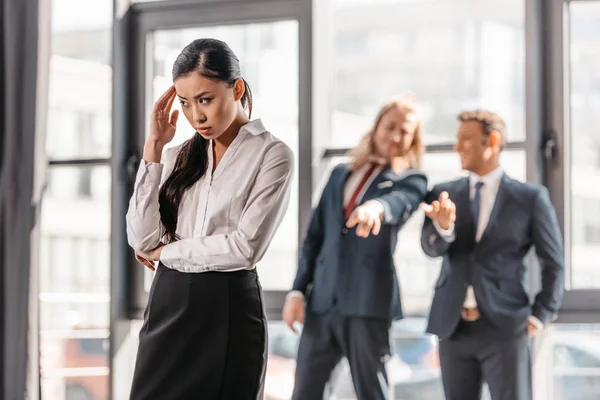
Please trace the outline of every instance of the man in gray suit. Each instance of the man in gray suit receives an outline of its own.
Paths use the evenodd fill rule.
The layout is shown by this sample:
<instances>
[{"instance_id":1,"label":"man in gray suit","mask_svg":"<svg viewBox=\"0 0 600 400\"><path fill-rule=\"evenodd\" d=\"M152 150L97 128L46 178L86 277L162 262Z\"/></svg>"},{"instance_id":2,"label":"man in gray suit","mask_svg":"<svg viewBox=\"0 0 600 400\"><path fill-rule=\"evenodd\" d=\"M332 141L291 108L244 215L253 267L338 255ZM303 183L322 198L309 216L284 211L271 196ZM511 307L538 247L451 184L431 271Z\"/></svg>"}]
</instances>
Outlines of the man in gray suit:
<instances>
[{"instance_id":1,"label":"man in gray suit","mask_svg":"<svg viewBox=\"0 0 600 400\"><path fill-rule=\"evenodd\" d=\"M529 339L553 318L559 307L563 294L564 260L562 242L555 212L545 187L517 181L508 177L500 168L499 159L505 136L505 122L497 115L485 110L475 110L459 114L460 125L455 149L460 156L462 168L471 172L468 177L434 186L422 207L426 214L421 241L423 250L429 257L443 257L443 263L435 290L427 331L438 336L440 340L439 354L446 400L480 400L483 381L488 383L493 400L530 400L532 396ZM526 281L527 273L524 258L533 245L541 266L542 288L531 305Z\"/></svg>"}]
</instances>

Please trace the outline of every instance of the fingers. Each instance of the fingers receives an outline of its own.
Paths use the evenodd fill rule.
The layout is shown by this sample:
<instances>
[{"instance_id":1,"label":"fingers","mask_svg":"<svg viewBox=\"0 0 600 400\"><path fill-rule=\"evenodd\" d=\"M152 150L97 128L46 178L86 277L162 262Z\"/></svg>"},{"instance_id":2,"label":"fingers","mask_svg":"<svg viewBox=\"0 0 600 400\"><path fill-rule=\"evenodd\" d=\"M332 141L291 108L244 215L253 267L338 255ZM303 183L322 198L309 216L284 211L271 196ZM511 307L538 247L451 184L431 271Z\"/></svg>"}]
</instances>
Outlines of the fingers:
<instances>
[{"instance_id":1,"label":"fingers","mask_svg":"<svg viewBox=\"0 0 600 400\"><path fill-rule=\"evenodd\" d=\"M375 218L373 222L373 226L371 230L371 233L376 236L377 235L379 234L381 226L381 219L377 218Z\"/></svg>"},{"instance_id":2,"label":"fingers","mask_svg":"<svg viewBox=\"0 0 600 400\"><path fill-rule=\"evenodd\" d=\"M420 203L419 206L420 210L421 208L429 217L428 213L429 215L434 209L432 205L425 203Z\"/></svg>"},{"instance_id":3,"label":"fingers","mask_svg":"<svg viewBox=\"0 0 600 400\"><path fill-rule=\"evenodd\" d=\"M368 208L359 207L353 211L345 225L349 228L356 227L356 235L365 238L371 234L376 235L380 232L381 226L381 216L375 212L370 212Z\"/></svg>"},{"instance_id":4,"label":"fingers","mask_svg":"<svg viewBox=\"0 0 600 400\"><path fill-rule=\"evenodd\" d=\"M154 271L155 269L154 263L141 256L138 254L136 254L136 259L137 261L151 270Z\"/></svg>"},{"instance_id":5,"label":"fingers","mask_svg":"<svg viewBox=\"0 0 600 400\"><path fill-rule=\"evenodd\" d=\"M304 307L301 307L297 312L296 319L299 323L304 324L305 315L305 311Z\"/></svg>"},{"instance_id":6,"label":"fingers","mask_svg":"<svg viewBox=\"0 0 600 400\"><path fill-rule=\"evenodd\" d=\"M456 217L456 209L455 205L449 197L448 193L444 191L440 194L439 199L440 207L438 215L438 221L443 222L445 225L455 221Z\"/></svg>"},{"instance_id":7,"label":"fingers","mask_svg":"<svg viewBox=\"0 0 600 400\"><path fill-rule=\"evenodd\" d=\"M379 233L381 225L381 220L373 216L369 216L365 221L359 222L357 229L356 227L356 232L357 236L361 237L366 238L371 234L376 235Z\"/></svg>"},{"instance_id":8,"label":"fingers","mask_svg":"<svg viewBox=\"0 0 600 400\"><path fill-rule=\"evenodd\" d=\"M456 220L456 207L454 203L452 201L450 209L449 221L451 222L455 222Z\"/></svg>"},{"instance_id":9,"label":"fingers","mask_svg":"<svg viewBox=\"0 0 600 400\"><path fill-rule=\"evenodd\" d=\"M304 322L304 306L298 306L292 303L287 303L284 307L282 315L283 319L286 324L294 333L298 333L293 323L297 321L303 324Z\"/></svg>"},{"instance_id":10,"label":"fingers","mask_svg":"<svg viewBox=\"0 0 600 400\"><path fill-rule=\"evenodd\" d=\"M168 99L164 108L163 111L166 114L164 115L169 115L170 112L174 101L176 97L176 92L173 86L173 90L171 95Z\"/></svg>"},{"instance_id":11,"label":"fingers","mask_svg":"<svg viewBox=\"0 0 600 400\"><path fill-rule=\"evenodd\" d=\"M170 124L175 127L178 119L179 112L178 110L174 110L171 115L170 122Z\"/></svg>"},{"instance_id":12,"label":"fingers","mask_svg":"<svg viewBox=\"0 0 600 400\"><path fill-rule=\"evenodd\" d=\"M357 225L358 221L359 223L358 214L356 210L353 212L352 212L346 223L346 227L351 228Z\"/></svg>"},{"instance_id":13,"label":"fingers","mask_svg":"<svg viewBox=\"0 0 600 400\"><path fill-rule=\"evenodd\" d=\"M162 107L165 101L169 98L174 95L175 91L175 90L174 86L171 86L170 88L157 99L154 105L153 111L156 111Z\"/></svg>"},{"instance_id":14,"label":"fingers","mask_svg":"<svg viewBox=\"0 0 600 400\"><path fill-rule=\"evenodd\" d=\"M284 313L283 318L283 319L288 327L295 333L297 333L297 332L294 326L294 319L292 315L289 315L289 313Z\"/></svg>"},{"instance_id":15,"label":"fingers","mask_svg":"<svg viewBox=\"0 0 600 400\"><path fill-rule=\"evenodd\" d=\"M356 232L357 236L362 237L368 237L370 230L371 232L372 222L367 212L363 208L359 207L354 212L356 220L358 224L356 228Z\"/></svg>"},{"instance_id":16,"label":"fingers","mask_svg":"<svg viewBox=\"0 0 600 400\"><path fill-rule=\"evenodd\" d=\"M450 198L447 191L442 191L439 196L438 200L434 200L431 204L421 203L419 206L430 219L440 221L445 221L454 222L456 218L456 209L455 205Z\"/></svg>"},{"instance_id":17,"label":"fingers","mask_svg":"<svg viewBox=\"0 0 600 400\"><path fill-rule=\"evenodd\" d=\"M156 270L153 262L148 260L145 260L141 263L144 265L152 271Z\"/></svg>"},{"instance_id":18,"label":"fingers","mask_svg":"<svg viewBox=\"0 0 600 400\"><path fill-rule=\"evenodd\" d=\"M362 221L359 221L356 227L356 235L360 237L367 237L370 230L369 226L368 221L360 220Z\"/></svg>"},{"instance_id":19,"label":"fingers","mask_svg":"<svg viewBox=\"0 0 600 400\"><path fill-rule=\"evenodd\" d=\"M153 112L158 113L158 112L163 110L165 107L168 101L171 101L171 105L176 94L175 87L171 85L155 103L153 110Z\"/></svg>"},{"instance_id":20,"label":"fingers","mask_svg":"<svg viewBox=\"0 0 600 400\"><path fill-rule=\"evenodd\" d=\"M439 208L439 212L440 216L446 217L448 212L448 210L452 202L450 201L448 193L444 191L440 193L438 200Z\"/></svg>"},{"instance_id":21,"label":"fingers","mask_svg":"<svg viewBox=\"0 0 600 400\"><path fill-rule=\"evenodd\" d=\"M440 204L438 200L434 200L431 204L421 203L420 207L430 219L435 220L438 218L439 208L440 210Z\"/></svg>"},{"instance_id":22,"label":"fingers","mask_svg":"<svg viewBox=\"0 0 600 400\"><path fill-rule=\"evenodd\" d=\"M452 202L447 199L440 203L438 220L439 219L445 219L443 220L449 219L449 217L451 210L452 206Z\"/></svg>"}]
</instances>

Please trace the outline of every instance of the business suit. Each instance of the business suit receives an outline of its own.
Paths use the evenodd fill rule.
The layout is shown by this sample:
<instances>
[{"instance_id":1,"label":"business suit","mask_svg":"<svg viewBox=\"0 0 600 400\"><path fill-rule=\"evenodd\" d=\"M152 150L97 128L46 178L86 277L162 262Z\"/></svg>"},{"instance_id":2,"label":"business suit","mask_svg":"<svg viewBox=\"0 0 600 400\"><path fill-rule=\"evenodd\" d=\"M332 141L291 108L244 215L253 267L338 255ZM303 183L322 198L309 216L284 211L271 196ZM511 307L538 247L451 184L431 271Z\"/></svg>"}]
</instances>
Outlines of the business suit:
<instances>
[{"instance_id":1,"label":"business suit","mask_svg":"<svg viewBox=\"0 0 600 400\"><path fill-rule=\"evenodd\" d=\"M431 257L443 256L442 268L436 284L427 331L440 337L440 358L444 387L447 400L472 400L480 398L482 379L488 382L493 400L527 400L531 398L531 387L529 347L527 328L528 321L538 321L542 324L548 323L559 308L563 292L564 264L562 242L554 210L545 187L512 180L499 169L494 172L498 177L498 186L490 199L493 205L488 212L480 212L476 222L473 217L472 204L476 183L482 178L475 175L435 186L428 196L428 203L436 199L445 190L456 206L456 221L453 232L450 236L426 217L423 227L421 242L424 252ZM524 263L524 258L533 245L540 262L542 277L542 288L531 305L526 284L527 270ZM468 288L472 288L477 308L481 316L476 322L462 321L461 312L468 299Z\"/></svg>"},{"instance_id":2,"label":"business suit","mask_svg":"<svg viewBox=\"0 0 600 400\"><path fill-rule=\"evenodd\" d=\"M392 320L402 317L400 295L393 257L399 230L415 211L427 192L427 181L425 175L411 169L395 175L388 166L376 175L365 191L357 206L376 199L383 207L383 221L379 235L362 238L357 236L354 228L347 228L344 216L344 187L352 171L348 165L339 165L333 170L319 202L313 213L300 255L299 266L292 290L303 293L307 300L307 311L299 348L293 400L319 400L332 370L344 355L348 357L358 399L387 399L387 380L384 363L389 351L389 329Z\"/></svg>"}]
</instances>

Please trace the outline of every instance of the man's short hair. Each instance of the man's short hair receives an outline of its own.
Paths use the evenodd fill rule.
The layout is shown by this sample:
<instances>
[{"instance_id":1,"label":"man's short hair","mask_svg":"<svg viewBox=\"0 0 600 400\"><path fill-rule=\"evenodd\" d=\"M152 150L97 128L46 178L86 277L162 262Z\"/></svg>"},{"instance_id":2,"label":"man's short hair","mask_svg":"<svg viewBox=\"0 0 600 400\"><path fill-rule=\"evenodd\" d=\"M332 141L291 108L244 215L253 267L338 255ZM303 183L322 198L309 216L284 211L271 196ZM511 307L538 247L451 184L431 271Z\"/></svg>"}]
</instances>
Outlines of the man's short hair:
<instances>
[{"instance_id":1,"label":"man's short hair","mask_svg":"<svg viewBox=\"0 0 600 400\"><path fill-rule=\"evenodd\" d=\"M503 119L497 114L490 111L479 109L461 112L458 116L458 120L462 122L473 121L478 121L482 125L484 136L489 136L492 131L497 131L501 136L501 142L503 146L506 141L506 125Z\"/></svg>"}]
</instances>

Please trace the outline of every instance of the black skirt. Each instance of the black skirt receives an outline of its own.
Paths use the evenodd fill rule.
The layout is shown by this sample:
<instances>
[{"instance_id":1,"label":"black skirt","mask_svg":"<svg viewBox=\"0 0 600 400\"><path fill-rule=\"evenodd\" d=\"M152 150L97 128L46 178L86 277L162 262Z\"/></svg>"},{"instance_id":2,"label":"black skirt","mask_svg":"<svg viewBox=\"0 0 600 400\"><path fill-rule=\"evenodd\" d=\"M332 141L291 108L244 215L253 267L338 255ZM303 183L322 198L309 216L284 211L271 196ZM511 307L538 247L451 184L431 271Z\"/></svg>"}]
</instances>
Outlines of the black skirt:
<instances>
[{"instance_id":1,"label":"black skirt","mask_svg":"<svg viewBox=\"0 0 600 400\"><path fill-rule=\"evenodd\" d=\"M139 345L131 391L130 400L262 400L262 392L266 367L267 329L262 299L262 292L256 270L225 272L184 273L170 269L160 263L153 281L144 318L144 323L139 335Z\"/></svg>"}]
</instances>

